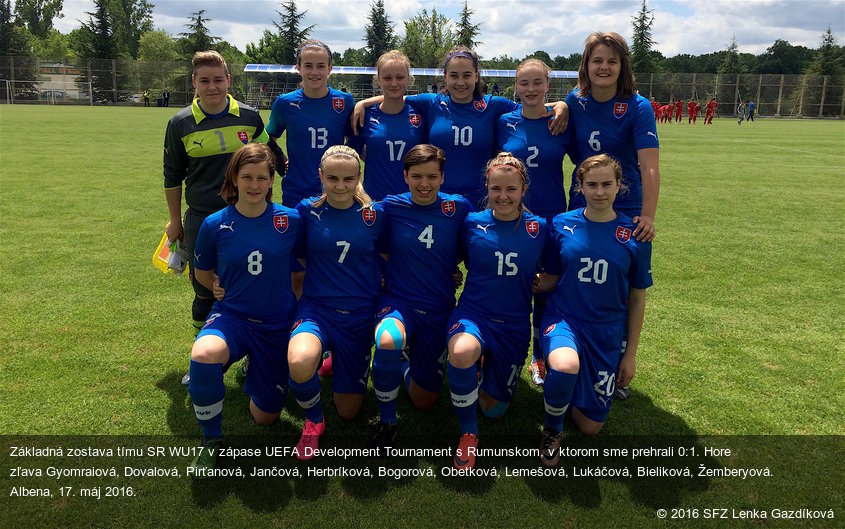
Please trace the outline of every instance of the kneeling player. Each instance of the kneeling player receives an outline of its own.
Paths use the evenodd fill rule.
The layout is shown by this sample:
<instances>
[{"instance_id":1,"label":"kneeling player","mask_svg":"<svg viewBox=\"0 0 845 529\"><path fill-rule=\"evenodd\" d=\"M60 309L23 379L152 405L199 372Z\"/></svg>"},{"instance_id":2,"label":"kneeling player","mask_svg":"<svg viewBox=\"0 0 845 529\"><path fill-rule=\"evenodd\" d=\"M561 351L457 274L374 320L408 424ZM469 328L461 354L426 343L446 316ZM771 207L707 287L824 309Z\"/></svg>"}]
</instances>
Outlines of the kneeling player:
<instances>
[{"instance_id":1,"label":"kneeling player","mask_svg":"<svg viewBox=\"0 0 845 529\"><path fill-rule=\"evenodd\" d=\"M289 335L289 329L296 303L290 283L290 256L302 233L300 218L296 211L271 202L275 160L268 146L261 144L249 144L234 154L227 169L221 195L229 206L207 217L200 228L195 253L196 278L218 298L192 349L191 356L189 390L198 421L202 429L204 446L191 463L194 477L204 477L214 468L222 434L222 412L225 390L223 375L230 365L249 354L252 359L243 390L250 395L250 410L257 424L271 424L279 417L287 392L287 365L284 353Z\"/></svg>"},{"instance_id":2,"label":"kneeling player","mask_svg":"<svg viewBox=\"0 0 845 529\"><path fill-rule=\"evenodd\" d=\"M558 464L564 414L571 403L573 420L581 432L594 435L601 430L607 416L616 385L627 385L635 374L635 358L644 316L646 290L651 284L651 244L637 241L633 235L635 226L630 218L613 210L613 202L621 187L621 167L612 157L602 154L585 159L577 171L576 178L587 203L587 207L555 216L551 229L551 246L538 287L540 291L552 290L543 324L542 350L546 358L547 376L544 386L545 422L541 444L541 461L546 467ZM620 348L626 328L628 336L620 361Z\"/></svg>"},{"instance_id":3,"label":"kneeling player","mask_svg":"<svg viewBox=\"0 0 845 529\"><path fill-rule=\"evenodd\" d=\"M525 164L505 151L488 162L486 171L489 209L468 215L462 228L459 249L466 262L467 279L457 307L449 318L448 351L448 377L453 407L459 420L462 436L454 457L454 466L460 470L473 468L478 440L477 403L488 418L499 418L505 413L528 353L531 335L532 284L547 245L547 229L545 220L526 211L521 202L528 188ZM481 383L479 388L478 361L483 361Z\"/></svg>"},{"instance_id":4,"label":"kneeling player","mask_svg":"<svg viewBox=\"0 0 845 529\"><path fill-rule=\"evenodd\" d=\"M432 409L442 386L445 364L447 318L454 305L455 286L453 273L456 269L459 231L471 207L468 201L459 195L449 195L438 192L443 181L444 151L434 145L422 144L411 148L404 160L404 177L410 191L399 195L388 195L382 203L386 214L388 259L385 270L385 291L379 303L378 322L375 333L376 348L373 361L372 375L380 413L380 421L371 442L372 447L392 446L397 430L396 399L403 380L413 404L420 409Z\"/></svg>"}]
</instances>

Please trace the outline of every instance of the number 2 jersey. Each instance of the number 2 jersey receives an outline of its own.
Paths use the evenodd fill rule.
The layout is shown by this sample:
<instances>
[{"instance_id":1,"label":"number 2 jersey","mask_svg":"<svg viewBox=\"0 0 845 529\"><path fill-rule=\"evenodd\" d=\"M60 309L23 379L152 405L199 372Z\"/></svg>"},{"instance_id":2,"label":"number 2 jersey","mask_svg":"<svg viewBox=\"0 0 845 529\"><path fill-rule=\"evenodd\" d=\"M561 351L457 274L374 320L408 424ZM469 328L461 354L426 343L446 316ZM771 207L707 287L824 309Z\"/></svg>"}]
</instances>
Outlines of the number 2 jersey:
<instances>
[{"instance_id":1,"label":"number 2 jersey","mask_svg":"<svg viewBox=\"0 0 845 529\"><path fill-rule=\"evenodd\" d=\"M357 202L347 209L340 210L330 206L326 200L321 205L313 205L319 196L300 201L296 208L305 224L305 252L297 255L307 259L302 298L326 308L374 313L381 280L378 250L382 243L385 216L382 207L376 202L372 208L362 208Z\"/></svg>"},{"instance_id":2,"label":"number 2 jersey","mask_svg":"<svg viewBox=\"0 0 845 529\"><path fill-rule=\"evenodd\" d=\"M303 226L298 211L273 203L268 203L266 211L256 218L245 217L232 205L208 216L201 226L195 247L194 264L198 270L215 270L225 291L224 299L216 302L214 307L232 313L243 318L264 321L273 321L292 317L297 302L292 291L290 273L290 257L303 243Z\"/></svg>"},{"instance_id":3,"label":"number 2 jersey","mask_svg":"<svg viewBox=\"0 0 845 529\"><path fill-rule=\"evenodd\" d=\"M452 309L455 301L455 286L453 274L457 267L459 234L465 219L472 209L468 201L461 196L438 193L435 202L429 205L421 205L413 203L410 192L388 196L381 204L387 217L386 250L389 254L385 272L385 283L386 295L402 301L410 308L430 310Z\"/></svg>"},{"instance_id":4,"label":"number 2 jersey","mask_svg":"<svg viewBox=\"0 0 845 529\"><path fill-rule=\"evenodd\" d=\"M306 96L301 88L292 92L279 96L273 104L266 129L270 136L278 138L286 131L286 144L289 161L289 168L281 183L283 204L289 207L294 207L304 198L320 194L321 188L318 173L319 163L324 152L331 146L344 144L345 137L350 133L350 117L354 107L353 95L330 88L326 96L314 99Z\"/></svg>"},{"instance_id":5,"label":"number 2 jersey","mask_svg":"<svg viewBox=\"0 0 845 529\"><path fill-rule=\"evenodd\" d=\"M556 288L549 296L545 316L555 315L592 323L612 323L625 322L627 318L627 304L630 288L644 289L652 286L651 261L651 243L637 242L633 235L634 225L630 218L620 213L614 221L601 223L587 220L583 208L560 214L553 219L550 231L551 245L544 267L546 273L561 276Z\"/></svg>"},{"instance_id":6,"label":"number 2 jersey","mask_svg":"<svg viewBox=\"0 0 845 529\"><path fill-rule=\"evenodd\" d=\"M458 310L463 309L494 319L511 322L523 320L527 321L531 313L533 280L543 260L548 243L548 230L546 220L523 211L518 219L510 221L500 221L495 219L492 208L467 215L462 229L459 250L464 258L467 270L466 282L458 303Z\"/></svg>"},{"instance_id":7,"label":"number 2 jersey","mask_svg":"<svg viewBox=\"0 0 845 529\"><path fill-rule=\"evenodd\" d=\"M649 148L659 148L659 144L654 116L650 103L646 98L638 94L626 99L620 99L616 96L605 102L598 102L590 95L580 98L576 88L565 99L570 111L569 124L574 127L574 160L575 168L570 189L570 210L586 206L583 194L576 192L577 182L575 175L578 166L588 157L602 153L610 155L619 162L622 168L622 185L628 189L619 193L614 203L614 209L640 212L642 208L642 184L637 150Z\"/></svg>"}]
</instances>

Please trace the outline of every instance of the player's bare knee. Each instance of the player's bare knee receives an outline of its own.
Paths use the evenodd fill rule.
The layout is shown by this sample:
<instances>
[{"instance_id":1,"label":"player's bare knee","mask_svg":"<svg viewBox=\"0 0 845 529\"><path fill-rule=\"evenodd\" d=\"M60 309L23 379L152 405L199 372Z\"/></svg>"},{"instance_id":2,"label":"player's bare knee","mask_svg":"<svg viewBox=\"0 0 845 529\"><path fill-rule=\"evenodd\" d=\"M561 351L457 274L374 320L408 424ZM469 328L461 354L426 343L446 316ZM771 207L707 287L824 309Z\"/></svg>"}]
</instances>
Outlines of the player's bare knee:
<instances>
[{"instance_id":1,"label":"player's bare knee","mask_svg":"<svg viewBox=\"0 0 845 529\"><path fill-rule=\"evenodd\" d=\"M191 360L196 362L205 364L226 363L229 357L229 351L224 340L218 336L210 335L206 335L195 341L191 351Z\"/></svg>"},{"instance_id":2,"label":"player's bare knee","mask_svg":"<svg viewBox=\"0 0 845 529\"><path fill-rule=\"evenodd\" d=\"M574 408L572 411L572 418L581 433L587 435L597 435L603 427L604 423L594 421L588 418L578 409Z\"/></svg>"},{"instance_id":3,"label":"player's bare knee","mask_svg":"<svg viewBox=\"0 0 845 529\"><path fill-rule=\"evenodd\" d=\"M421 389L412 381L409 393L412 403L418 410L427 411L433 409L437 402L439 393L433 392L429 392Z\"/></svg>"},{"instance_id":4,"label":"player's bare knee","mask_svg":"<svg viewBox=\"0 0 845 529\"><path fill-rule=\"evenodd\" d=\"M355 418L362 408L363 400L363 395L345 395L335 394L334 399L335 406L339 417L345 420L351 420Z\"/></svg>"},{"instance_id":5,"label":"player's bare knee","mask_svg":"<svg viewBox=\"0 0 845 529\"><path fill-rule=\"evenodd\" d=\"M547 365L556 371L565 373L576 374L579 372L580 364L577 352L573 349L566 347L562 347L553 350L548 356Z\"/></svg>"},{"instance_id":6,"label":"player's bare knee","mask_svg":"<svg viewBox=\"0 0 845 529\"><path fill-rule=\"evenodd\" d=\"M449 351L448 355L449 361L454 367L461 368L466 368L470 367L477 361L480 356L481 351L478 343L474 338L464 339L459 335L454 337L449 343Z\"/></svg>"},{"instance_id":7,"label":"player's bare knee","mask_svg":"<svg viewBox=\"0 0 845 529\"><path fill-rule=\"evenodd\" d=\"M274 423L278 420L280 413L269 413L262 410L251 400L250 403L250 411L253 418L256 424L264 426L270 425Z\"/></svg>"},{"instance_id":8,"label":"player's bare knee","mask_svg":"<svg viewBox=\"0 0 845 529\"><path fill-rule=\"evenodd\" d=\"M483 391L479 393L479 406L485 416L490 419L497 420L502 418L507 410L510 403L499 401Z\"/></svg>"}]
</instances>

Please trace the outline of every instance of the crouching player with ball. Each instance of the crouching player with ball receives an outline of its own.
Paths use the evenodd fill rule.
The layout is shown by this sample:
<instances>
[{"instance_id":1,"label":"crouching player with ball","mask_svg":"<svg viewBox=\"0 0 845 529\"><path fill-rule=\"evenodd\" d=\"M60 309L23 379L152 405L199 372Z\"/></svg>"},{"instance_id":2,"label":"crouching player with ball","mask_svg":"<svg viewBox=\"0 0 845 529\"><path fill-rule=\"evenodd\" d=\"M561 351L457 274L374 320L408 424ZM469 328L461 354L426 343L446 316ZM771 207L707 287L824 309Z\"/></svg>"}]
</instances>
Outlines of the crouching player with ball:
<instances>
[{"instance_id":1,"label":"crouching player with ball","mask_svg":"<svg viewBox=\"0 0 845 529\"><path fill-rule=\"evenodd\" d=\"M459 251L466 262L467 274L466 284L456 308L449 319L448 346L448 377L453 407L459 420L462 435L454 457L454 466L460 471L474 468L478 441L477 406L489 418L500 419L506 411L527 356L531 335L532 284L548 244L547 221L526 211L522 202L528 187L525 165L506 151L489 161L486 168L488 209L468 215L461 231ZM482 361L482 379L479 383L478 361Z\"/></svg>"},{"instance_id":2,"label":"crouching player with ball","mask_svg":"<svg viewBox=\"0 0 845 529\"><path fill-rule=\"evenodd\" d=\"M551 246L537 286L538 291L551 291L542 325L541 349L546 361L547 373L544 385L545 423L541 444L541 462L548 467L558 463L564 415L571 404L573 420L582 433L597 434L606 420L616 385L628 385L635 373L635 359L644 317L646 289L652 285L651 266L651 243L636 240L633 234L635 227L632 219L613 210L613 203L621 187L622 169L609 155L601 154L585 159L576 171L578 191L585 197L587 206L558 215L553 219L550 231ZM620 354L626 327L628 336L624 352Z\"/></svg>"},{"instance_id":3,"label":"crouching player with ball","mask_svg":"<svg viewBox=\"0 0 845 529\"><path fill-rule=\"evenodd\" d=\"M193 477L208 477L213 475L222 435L222 411L225 392L223 374L233 363L250 354L251 366L246 375L244 390L251 397L249 407L257 424L269 425L278 419L286 396L288 371L285 353L292 319L296 306L290 279L290 257L296 245L301 244L303 229L299 214L294 210L271 202L275 160L269 146L262 144L248 144L232 155L220 194L229 206L208 216L201 225L196 244L194 260L196 279L213 293L217 299L193 346L191 353L189 391L202 432L204 445L191 463Z\"/></svg>"}]
</instances>

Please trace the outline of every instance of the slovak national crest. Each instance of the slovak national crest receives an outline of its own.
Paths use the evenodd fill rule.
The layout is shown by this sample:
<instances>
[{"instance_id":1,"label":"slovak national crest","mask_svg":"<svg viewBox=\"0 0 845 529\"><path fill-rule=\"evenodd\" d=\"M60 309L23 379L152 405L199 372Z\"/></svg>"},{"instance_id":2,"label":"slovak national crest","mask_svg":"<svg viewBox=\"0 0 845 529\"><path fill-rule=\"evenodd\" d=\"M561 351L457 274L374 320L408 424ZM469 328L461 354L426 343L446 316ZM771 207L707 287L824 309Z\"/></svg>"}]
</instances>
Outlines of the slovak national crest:
<instances>
[{"instance_id":1,"label":"slovak national crest","mask_svg":"<svg viewBox=\"0 0 845 529\"><path fill-rule=\"evenodd\" d=\"M288 228L289 223L288 222L288 217L285 213L281 215L274 215L273 220L273 224L275 229L280 233L285 233Z\"/></svg>"},{"instance_id":2,"label":"slovak national crest","mask_svg":"<svg viewBox=\"0 0 845 529\"><path fill-rule=\"evenodd\" d=\"M418 128L421 124L421 119L420 115L411 113L409 115L409 121L412 126L416 128Z\"/></svg>"},{"instance_id":3,"label":"slovak national crest","mask_svg":"<svg viewBox=\"0 0 845 529\"><path fill-rule=\"evenodd\" d=\"M453 216L456 210L455 201L453 200L449 200L441 202L441 210L443 214L449 217Z\"/></svg>"},{"instance_id":4,"label":"slovak national crest","mask_svg":"<svg viewBox=\"0 0 845 529\"><path fill-rule=\"evenodd\" d=\"M338 113L342 113L344 111L345 107L345 100L341 97L334 97L332 101L332 105L334 110Z\"/></svg>"},{"instance_id":5,"label":"slovak national crest","mask_svg":"<svg viewBox=\"0 0 845 529\"><path fill-rule=\"evenodd\" d=\"M376 217L376 211L371 208L363 208L362 211L362 217L363 221L367 226L371 226L375 223Z\"/></svg>"},{"instance_id":6,"label":"slovak national crest","mask_svg":"<svg viewBox=\"0 0 845 529\"><path fill-rule=\"evenodd\" d=\"M628 107L627 103L616 102L614 105L613 111L616 118L620 118L624 116Z\"/></svg>"},{"instance_id":7,"label":"slovak national crest","mask_svg":"<svg viewBox=\"0 0 845 529\"><path fill-rule=\"evenodd\" d=\"M485 100L481 99L483 100L477 100L473 101L473 105L476 110L480 112L483 112L486 108L487 104Z\"/></svg>"},{"instance_id":8,"label":"slovak national crest","mask_svg":"<svg viewBox=\"0 0 845 529\"><path fill-rule=\"evenodd\" d=\"M244 131L238 131L237 134L239 140L245 145L249 143L249 138L248 134Z\"/></svg>"},{"instance_id":9,"label":"slovak national crest","mask_svg":"<svg viewBox=\"0 0 845 529\"><path fill-rule=\"evenodd\" d=\"M556 325L557 324L552 324L546 328L543 332L543 336L547 336L555 329Z\"/></svg>"},{"instance_id":10,"label":"slovak national crest","mask_svg":"<svg viewBox=\"0 0 845 529\"><path fill-rule=\"evenodd\" d=\"M526 221L525 225L527 233L533 238L536 238L539 233L539 222L535 220L530 221Z\"/></svg>"},{"instance_id":11,"label":"slovak national crest","mask_svg":"<svg viewBox=\"0 0 845 529\"><path fill-rule=\"evenodd\" d=\"M623 226L618 226L616 230L616 237L617 241L624 244L629 241L632 233L630 229Z\"/></svg>"}]
</instances>

